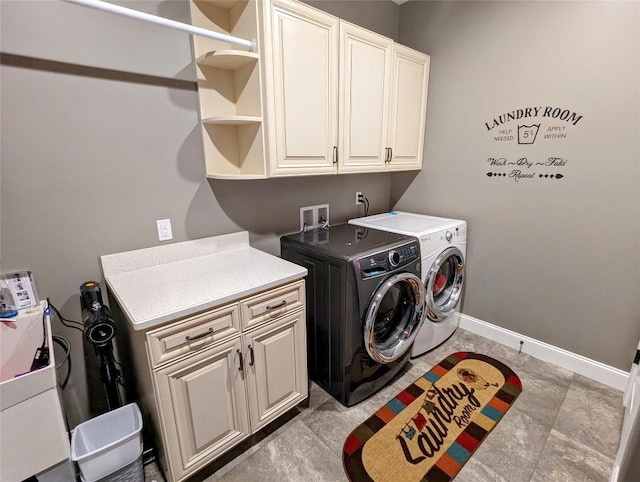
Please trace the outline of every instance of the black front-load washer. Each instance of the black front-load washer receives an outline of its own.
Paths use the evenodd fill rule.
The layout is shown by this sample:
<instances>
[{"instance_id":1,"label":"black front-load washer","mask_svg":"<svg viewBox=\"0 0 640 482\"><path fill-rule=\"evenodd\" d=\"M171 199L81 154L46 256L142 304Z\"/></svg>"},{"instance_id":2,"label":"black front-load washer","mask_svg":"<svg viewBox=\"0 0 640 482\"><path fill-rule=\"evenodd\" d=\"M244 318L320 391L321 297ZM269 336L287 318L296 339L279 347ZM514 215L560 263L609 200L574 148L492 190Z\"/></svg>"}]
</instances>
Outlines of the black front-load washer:
<instances>
[{"instance_id":1,"label":"black front-load washer","mask_svg":"<svg viewBox=\"0 0 640 482\"><path fill-rule=\"evenodd\" d=\"M281 254L283 258L307 268L306 289L308 356L309 377L344 405L351 406L365 399L385 386L400 370L409 358L410 348L423 320L425 293L421 280L420 249L417 239L409 236L344 224L326 228L306 231L281 238Z\"/></svg>"}]
</instances>

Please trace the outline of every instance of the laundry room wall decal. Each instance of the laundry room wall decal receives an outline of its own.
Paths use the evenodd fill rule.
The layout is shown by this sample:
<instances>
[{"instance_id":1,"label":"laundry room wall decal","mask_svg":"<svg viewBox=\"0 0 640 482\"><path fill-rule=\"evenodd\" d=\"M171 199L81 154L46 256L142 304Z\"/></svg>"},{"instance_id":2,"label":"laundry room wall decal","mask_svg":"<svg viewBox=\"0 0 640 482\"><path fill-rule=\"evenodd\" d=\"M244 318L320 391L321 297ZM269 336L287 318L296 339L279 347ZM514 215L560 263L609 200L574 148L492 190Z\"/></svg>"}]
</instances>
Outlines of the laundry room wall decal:
<instances>
[{"instance_id":1,"label":"laundry room wall decal","mask_svg":"<svg viewBox=\"0 0 640 482\"><path fill-rule=\"evenodd\" d=\"M490 167L503 167L514 166L510 172L496 172L490 171L485 174L489 177L506 177L518 182L524 179L561 179L565 177L563 174L556 172L550 172L550 169L557 169L567 165L568 160L560 157L550 157L545 160L539 161L533 161L526 157L523 157L516 160L511 160L504 157L498 158L490 158L486 159Z\"/></svg>"},{"instance_id":2,"label":"laundry room wall decal","mask_svg":"<svg viewBox=\"0 0 640 482\"><path fill-rule=\"evenodd\" d=\"M517 144L533 144L538 137L538 133L542 131L542 138L549 140L567 138L566 123L576 126L583 116L571 110L559 107L538 106L514 109L513 111L494 116L492 120L484 123L487 131L493 131L494 141L503 142L517 140ZM517 130L512 127L499 128L505 124L530 118L541 118L547 122L543 128L542 122L528 121L522 123L518 122Z\"/></svg>"},{"instance_id":3,"label":"laundry room wall decal","mask_svg":"<svg viewBox=\"0 0 640 482\"><path fill-rule=\"evenodd\" d=\"M518 182L526 180L560 180L566 177L564 170L569 161L564 157L555 155L543 156L533 153L526 146L536 145L540 148L544 148L545 144L566 140L571 134L571 132L585 116L568 108L553 106L531 106L517 108L510 111L492 116L491 120L484 122L484 127L491 137L491 141L503 146L510 145L517 148L521 146L529 152L528 156L517 155L486 158L486 162L491 169L485 175L492 179L503 179Z\"/></svg>"}]
</instances>

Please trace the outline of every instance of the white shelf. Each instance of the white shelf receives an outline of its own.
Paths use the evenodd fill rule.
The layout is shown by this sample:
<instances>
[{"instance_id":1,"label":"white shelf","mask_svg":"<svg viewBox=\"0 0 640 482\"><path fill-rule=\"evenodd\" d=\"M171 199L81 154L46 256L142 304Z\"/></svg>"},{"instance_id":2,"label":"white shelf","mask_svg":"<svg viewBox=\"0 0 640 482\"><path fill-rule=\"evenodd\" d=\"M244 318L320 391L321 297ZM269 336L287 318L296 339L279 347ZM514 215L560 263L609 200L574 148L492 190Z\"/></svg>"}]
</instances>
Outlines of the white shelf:
<instances>
[{"instance_id":1,"label":"white shelf","mask_svg":"<svg viewBox=\"0 0 640 482\"><path fill-rule=\"evenodd\" d=\"M266 179L269 177L263 174L251 174L240 173L236 174L208 174L207 177L212 179L227 180L257 180Z\"/></svg>"},{"instance_id":2,"label":"white shelf","mask_svg":"<svg viewBox=\"0 0 640 482\"><path fill-rule=\"evenodd\" d=\"M228 10L232 8L237 5L246 4L248 0L195 0L196 3L209 4Z\"/></svg>"},{"instance_id":3,"label":"white shelf","mask_svg":"<svg viewBox=\"0 0 640 482\"><path fill-rule=\"evenodd\" d=\"M202 123L207 124L232 125L240 125L262 123L262 117L246 116L236 116L230 115L228 116L215 116L202 119Z\"/></svg>"},{"instance_id":4,"label":"white shelf","mask_svg":"<svg viewBox=\"0 0 640 482\"><path fill-rule=\"evenodd\" d=\"M231 71L236 70L246 65L257 62L259 58L258 53L236 50L219 50L217 51L212 51L198 57L196 61L199 65L208 66Z\"/></svg>"},{"instance_id":5,"label":"white shelf","mask_svg":"<svg viewBox=\"0 0 640 482\"><path fill-rule=\"evenodd\" d=\"M261 48L256 48L256 52L230 45L224 42L218 42L192 36L196 67L205 163L208 177L223 179L263 179L267 177L262 105L262 72L259 66ZM258 17L264 6L261 0L190 0L191 21L194 25L242 38L259 39Z\"/></svg>"}]
</instances>

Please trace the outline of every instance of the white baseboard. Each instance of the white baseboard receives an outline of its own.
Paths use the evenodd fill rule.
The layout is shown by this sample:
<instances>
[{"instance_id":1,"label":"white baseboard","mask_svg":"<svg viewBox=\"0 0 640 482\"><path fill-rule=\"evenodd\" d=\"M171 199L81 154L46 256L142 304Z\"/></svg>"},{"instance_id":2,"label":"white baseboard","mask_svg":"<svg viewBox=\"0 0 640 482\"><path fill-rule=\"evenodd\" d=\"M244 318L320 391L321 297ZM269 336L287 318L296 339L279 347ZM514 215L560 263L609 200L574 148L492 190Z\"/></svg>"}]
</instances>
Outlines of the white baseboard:
<instances>
[{"instance_id":1,"label":"white baseboard","mask_svg":"<svg viewBox=\"0 0 640 482\"><path fill-rule=\"evenodd\" d=\"M629 377L629 373L583 356L520 334L461 313L458 313L460 328L500 343L516 350L520 349L520 341L523 341L522 352L544 361L551 363L602 383L616 389L624 391Z\"/></svg>"}]
</instances>

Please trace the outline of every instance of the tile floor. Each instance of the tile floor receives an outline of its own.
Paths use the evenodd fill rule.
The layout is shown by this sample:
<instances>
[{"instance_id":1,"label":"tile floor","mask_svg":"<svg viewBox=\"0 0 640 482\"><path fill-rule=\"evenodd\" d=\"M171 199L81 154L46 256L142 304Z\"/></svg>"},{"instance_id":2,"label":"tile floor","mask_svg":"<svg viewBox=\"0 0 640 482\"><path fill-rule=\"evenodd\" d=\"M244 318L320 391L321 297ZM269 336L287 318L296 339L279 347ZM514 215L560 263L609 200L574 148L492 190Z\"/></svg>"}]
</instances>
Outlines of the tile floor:
<instances>
[{"instance_id":1,"label":"tile floor","mask_svg":"<svg viewBox=\"0 0 640 482\"><path fill-rule=\"evenodd\" d=\"M345 408L312 382L309 407L297 409L290 420L207 477L201 475L193 480L234 482L255 481L265 482L304 481L347 481L341 462L342 446L347 434L414 380L451 353L458 351L471 351L483 353L506 363L522 379L523 391L511 408L456 477L456 482L608 482L615 457L622 420L622 393L572 372L513 350L495 342L459 329L453 336L437 349L411 361L401 376L373 397L351 408ZM146 467L146 481L164 482L153 464Z\"/></svg>"}]
</instances>

